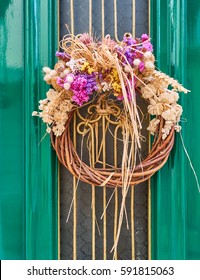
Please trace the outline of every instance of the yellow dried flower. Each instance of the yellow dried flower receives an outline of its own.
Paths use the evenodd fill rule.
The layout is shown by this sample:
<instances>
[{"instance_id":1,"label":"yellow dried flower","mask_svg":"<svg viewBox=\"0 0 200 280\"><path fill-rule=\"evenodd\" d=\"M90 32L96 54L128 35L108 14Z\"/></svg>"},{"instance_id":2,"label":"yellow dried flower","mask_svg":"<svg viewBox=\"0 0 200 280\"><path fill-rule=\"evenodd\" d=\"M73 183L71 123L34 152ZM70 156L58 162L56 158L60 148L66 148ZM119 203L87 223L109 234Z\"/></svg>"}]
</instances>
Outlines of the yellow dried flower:
<instances>
[{"instance_id":1,"label":"yellow dried flower","mask_svg":"<svg viewBox=\"0 0 200 280\"><path fill-rule=\"evenodd\" d=\"M90 66L91 65L87 62L86 62L82 65L81 70L82 71L86 71L88 74L92 74L94 72L94 68Z\"/></svg>"}]
</instances>

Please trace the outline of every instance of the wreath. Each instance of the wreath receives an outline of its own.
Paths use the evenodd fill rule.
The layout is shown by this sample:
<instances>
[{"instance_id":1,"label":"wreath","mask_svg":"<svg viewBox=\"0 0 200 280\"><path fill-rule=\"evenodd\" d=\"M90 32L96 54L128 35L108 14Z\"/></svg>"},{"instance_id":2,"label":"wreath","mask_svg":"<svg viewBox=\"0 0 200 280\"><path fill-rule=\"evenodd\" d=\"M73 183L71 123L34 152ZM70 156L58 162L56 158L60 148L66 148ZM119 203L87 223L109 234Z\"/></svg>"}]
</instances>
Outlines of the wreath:
<instances>
[{"instance_id":1,"label":"wreath","mask_svg":"<svg viewBox=\"0 0 200 280\"><path fill-rule=\"evenodd\" d=\"M181 128L179 123L182 112L182 108L177 102L179 98L179 92L189 92L178 81L155 69L155 58L153 54L153 47L147 34L143 34L140 38L134 38L127 32L120 43L115 41L108 35L100 40L95 39L88 34L82 34L77 36L67 35L62 39L60 46L62 52L55 52L58 59L53 70L48 67L42 68L45 74L44 79L52 87L46 94L46 98L39 101L39 112L34 111L32 115L40 117L47 126L47 132L51 134L52 144L61 163L75 176L87 183L97 186L121 187L141 183L149 178L164 165L167 160L174 143L174 137L175 131L179 132ZM123 130L123 144L124 148L120 167L104 168L97 168L88 165L81 160L73 144L70 133L70 124L76 111L91 102L95 102L99 107L102 100L108 104L108 115L110 107L108 102L121 102L121 112L117 117L122 122ZM152 116L147 128L154 137L151 149L147 157L143 160L130 160L130 145L134 145L135 154L140 154L141 148L141 132L142 126L140 110L137 103L138 94L146 101L148 113Z\"/></svg>"}]
</instances>

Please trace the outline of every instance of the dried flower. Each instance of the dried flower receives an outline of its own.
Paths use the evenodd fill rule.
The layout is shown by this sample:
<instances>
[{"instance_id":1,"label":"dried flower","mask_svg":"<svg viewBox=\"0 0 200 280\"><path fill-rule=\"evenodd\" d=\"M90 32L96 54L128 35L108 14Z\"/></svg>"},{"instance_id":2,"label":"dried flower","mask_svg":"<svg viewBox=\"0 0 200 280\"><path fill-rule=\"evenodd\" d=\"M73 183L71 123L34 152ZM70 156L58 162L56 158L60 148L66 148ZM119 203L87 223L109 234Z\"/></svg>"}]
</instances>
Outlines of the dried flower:
<instances>
[{"instance_id":1,"label":"dried flower","mask_svg":"<svg viewBox=\"0 0 200 280\"><path fill-rule=\"evenodd\" d=\"M152 135L154 135L157 129L157 127L160 122L160 120L155 118L151 120L148 127L147 126L147 130L149 130Z\"/></svg>"},{"instance_id":2,"label":"dried flower","mask_svg":"<svg viewBox=\"0 0 200 280\"><path fill-rule=\"evenodd\" d=\"M93 92L109 92L108 96L112 93L116 98L125 102L133 102L134 91L139 89L143 98L149 102L148 108L148 113L156 117L150 123L148 129L153 134L155 132L159 122L158 116L161 116L166 121L162 131L162 138L165 139L174 125L176 131L180 131L179 123L182 112L182 107L177 104L179 97L178 92L189 92L185 88L174 79L163 73L155 70L153 48L148 35L144 34L139 38L133 38L131 34L127 33L123 36L123 41L119 44L111 39L110 35L106 35L101 42L96 42L89 34L85 33L76 37L65 37L62 46L64 52L56 52L56 56L60 59L55 65L53 70L46 66L42 68L45 74L44 80L54 88L49 90L46 94L46 98L39 101L39 112L34 111L31 115L40 117L47 125L47 132L53 131L56 136L61 135L65 128L65 124L68 118L68 114L77 106L81 106L90 100ZM125 93L128 97L124 100Z\"/></svg>"},{"instance_id":3,"label":"dried flower","mask_svg":"<svg viewBox=\"0 0 200 280\"><path fill-rule=\"evenodd\" d=\"M153 97L156 93L156 89L154 85L150 84L148 84L148 86L142 88L141 91L142 95L144 99L149 99Z\"/></svg>"},{"instance_id":4,"label":"dried flower","mask_svg":"<svg viewBox=\"0 0 200 280\"><path fill-rule=\"evenodd\" d=\"M83 103L88 102L89 98L89 97L94 91L98 90L95 74L88 75L84 74L80 74L76 76L75 76L73 81L71 85L71 89L73 92L72 100L78 105L82 107Z\"/></svg>"},{"instance_id":5,"label":"dried flower","mask_svg":"<svg viewBox=\"0 0 200 280\"><path fill-rule=\"evenodd\" d=\"M38 116L38 112L37 111L33 111L32 114L32 116Z\"/></svg>"}]
</instances>

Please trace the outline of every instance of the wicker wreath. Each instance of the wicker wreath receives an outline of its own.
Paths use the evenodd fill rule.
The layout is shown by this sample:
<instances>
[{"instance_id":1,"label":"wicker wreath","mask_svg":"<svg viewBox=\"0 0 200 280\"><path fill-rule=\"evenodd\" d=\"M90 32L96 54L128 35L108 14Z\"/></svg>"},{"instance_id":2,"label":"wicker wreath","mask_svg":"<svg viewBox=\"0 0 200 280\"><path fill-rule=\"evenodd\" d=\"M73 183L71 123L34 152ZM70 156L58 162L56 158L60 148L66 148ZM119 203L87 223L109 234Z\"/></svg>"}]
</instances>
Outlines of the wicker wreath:
<instances>
[{"instance_id":1,"label":"wicker wreath","mask_svg":"<svg viewBox=\"0 0 200 280\"><path fill-rule=\"evenodd\" d=\"M57 137L51 132L51 141L60 162L76 177L81 179L81 181L97 186L102 186L109 176L110 178L106 185L108 187L121 187L123 184L122 172L121 168L104 169L102 168L93 168L89 166L81 160L73 144L70 134L70 122L73 116L73 112L67 121L65 131L61 136ZM147 180L148 179L165 164L167 160L174 143L174 126L171 130L169 134L165 140L162 140L162 130L164 126L164 119L161 117L159 126L150 151L147 157L130 172L130 177L129 181L131 185L135 185Z\"/></svg>"},{"instance_id":2,"label":"wicker wreath","mask_svg":"<svg viewBox=\"0 0 200 280\"><path fill-rule=\"evenodd\" d=\"M70 134L70 124L76 110L88 103L95 92L99 95L113 92L114 97L123 102L125 109L131 120L130 124L133 128L136 138L139 138L138 129L140 122L137 115L136 95L138 91L148 104L148 113L154 117L150 122L148 129L154 137L151 149L147 157L141 163L132 165L128 172L128 178L127 180L129 185L136 185L148 179L165 164L173 147L175 131L180 131L179 121L182 113L182 107L176 103L179 97L178 92L189 92L185 88L174 79L159 71L155 70L153 49L148 36L144 33L141 38L134 39L130 34L126 33L122 42L113 42L108 34L101 42L95 40L87 34L83 34L78 36L65 36L61 42L61 48L65 51L55 53L59 59L53 70L47 67L42 68L45 73L44 80L54 88L47 91L47 98L40 101L39 108L42 112L33 112L33 115L39 116L47 125L47 132L51 133L51 141L54 148L60 161L74 176L87 183L97 186L122 187L124 183L123 175L124 171L123 167L119 168L94 168L88 165L81 160L73 144Z\"/></svg>"}]
</instances>

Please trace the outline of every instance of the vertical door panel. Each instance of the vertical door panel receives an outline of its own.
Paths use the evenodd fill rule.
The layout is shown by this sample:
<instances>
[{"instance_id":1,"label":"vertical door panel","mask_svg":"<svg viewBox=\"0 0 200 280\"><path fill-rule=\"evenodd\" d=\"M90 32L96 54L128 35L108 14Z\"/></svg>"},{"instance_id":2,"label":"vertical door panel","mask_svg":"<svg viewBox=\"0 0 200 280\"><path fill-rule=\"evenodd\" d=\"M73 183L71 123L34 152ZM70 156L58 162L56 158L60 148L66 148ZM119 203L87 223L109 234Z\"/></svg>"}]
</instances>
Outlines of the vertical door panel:
<instances>
[{"instance_id":1,"label":"vertical door panel","mask_svg":"<svg viewBox=\"0 0 200 280\"><path fill-rule=\"evenodd\" d=\"M24 197L25 189L24 166L24 109L24 97L23 81L24 75L24 63L23 59L24 49L23 42L24 38L23 25L23 1L12 3L14 1L3 1L0 11L0 34L1 48L0 71L0 139L0 178L1 180L0 187L0 253L1 259L18 259L25 258L25 204Z\"/></svg>"},{"instance_id":2,"label":"vertical door panel","mask_svg":"<svg viewBox=\"0 0 200 280\"><path fill-rule=\"evenodd\" d=\"M200 138L198 126L199 103L200 103L198 79L200 73L198 61L200 60L200 43L198 34L200 30L200 4L198 0L190 2L185 0L175 1L153 0L151 3L151 35L155 48L158 68L167 73L173 76L183 83L188 88L192 91L187 96L182 93L180 99L180 103L183 107L182 124L182 137L186 148L196 171L198 177L200 178L200 152L198 148L200 143ZM200 226L199 222L200 210L200 196L195 178L184 149L180 134L176 133L176 138L175 145L168 161L164 167L152 180L152 257L155 259L200 259Z\"/></svg>"},{"instance_id":3,"label":"vertical door panel","mask_svg":"<svg viewBox=\"0 0 200 280\"><path fill-rule=\"evenodd\" d=\"M43 64L52 66L55 60L54 54L58 44L57 33L58 28L57 17L58 2L53 0L9 1L3 0L1 4L0 15L0 35L1 39L0 80L1 85L0 94L0 176L1 180L0 187L0 259L52 259L57 258L57 244L58 240L57 221L57 164L50 145L49 136L42 139L45 134L45 126L41 124L41 121L31 116L32 111L37 109L39 99L43 98L48 87L44 85L42 71Z\"/></svg>"}]
</instances>

